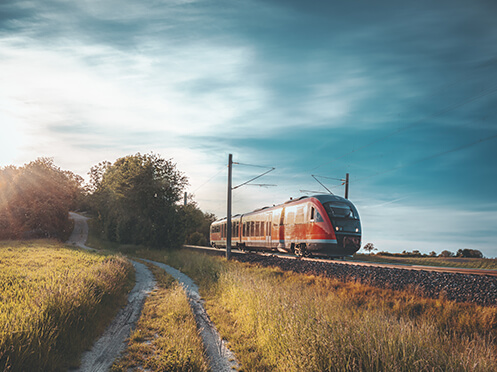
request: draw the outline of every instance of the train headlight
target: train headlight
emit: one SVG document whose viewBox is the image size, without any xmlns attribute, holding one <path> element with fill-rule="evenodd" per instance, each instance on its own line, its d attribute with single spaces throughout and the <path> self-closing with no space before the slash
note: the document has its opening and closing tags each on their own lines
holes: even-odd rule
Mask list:
<svg viewBox="0 0 497 372">
<path fill-rule="evenodd" d="M 342 231 L 342 227 L 336 226 L 335 230 L 336 228 L 336 231 Z"/>
<path fill-rule="evenodd" d="M 359 228 L 357 228 L 354 230 L 358 233 L 359 232 Z"/>
</svg>

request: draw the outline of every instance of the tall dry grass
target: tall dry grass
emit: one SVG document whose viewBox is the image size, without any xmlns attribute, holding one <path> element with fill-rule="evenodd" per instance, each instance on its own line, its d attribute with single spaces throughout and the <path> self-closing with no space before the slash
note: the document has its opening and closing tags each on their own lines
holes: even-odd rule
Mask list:
<svg viewBox="0 0 497 372">
<path fill-rule="evenodd" d="M 201 254 L 181 251 L 168 254 L 152 251 L 136 252 L 180 269 L 195 280 L 207 302 L 208 312 L 223 336 L 230 344 L 241 363 L 244 371 L 446 371 L 497 371 L 497 308 L 452 302 L 444 299 L 427 299 L 409 291 L 394 291 L 376 288 L 356 283 L 344 283 L 328 278 L 302 275 L 247 265 Z"/>
<path fill-rule="evenodd" d="M 78 354 L 87 347 L 113 316 L 124 301 L 132 279 L 133 271 L 132 265 L 123 256 L 103 256 L 66 248 L 62 244 L 51 241 L 36 241 L 32 242 L 0 242 L 0 370 L 49 371 L 66 369 L 77 364 Z"/>
</svg>

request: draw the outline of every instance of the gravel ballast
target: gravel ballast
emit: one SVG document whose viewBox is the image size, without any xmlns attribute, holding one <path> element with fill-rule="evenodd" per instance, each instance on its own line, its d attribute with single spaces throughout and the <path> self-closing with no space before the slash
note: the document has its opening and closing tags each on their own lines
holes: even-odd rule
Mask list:
<svg viewBox="0 0 497 372">
<path fill-rule="evenodd" d="M 256 264 L 267 267 L 278 267 L 284 270 L 299 273 L 324 276 L 344 281 L 354 281 L 382 288 L 387 288 L 395 290 L 416 289 L 425 296 L 431 298 L 438 298 L 442 295 L 447 299 L 459 302 L 470 302 L 484 305 L 497 306 L 497 277 L 478 275 L 440 272 L 391 268 L 376 266 L 362 266 L 340 263 L 311 261 L 271 256 L 263 256 L 251 254 L 233 256 L 239 261 Z"/>
</svg>

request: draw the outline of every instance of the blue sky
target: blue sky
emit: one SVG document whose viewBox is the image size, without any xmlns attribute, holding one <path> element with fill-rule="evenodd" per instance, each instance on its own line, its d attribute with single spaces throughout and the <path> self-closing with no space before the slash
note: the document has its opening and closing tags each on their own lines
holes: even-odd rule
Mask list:
<svg viewBox="0 0 497 372">
<path fill-rule="evenodd" d="M 189 190 L 202 209 L 224 217 L 226 206 L 226 163 L 230 152 L 236 162 L 277 168 L 259 181 L 277 187 L 244 186 L 234 191 L 234 213 L 241 213 L 303 195 L 302 190 L 325 191 L 310 174 L 339 179 L 350 173 L 350 198 L 356 205 L 363 221 L 364 243 L 373 242 L 378 249 L 398 252 L 417 249 L 423 252 L 477 248 L 489 257 L 497 257 L 497 122 L 497 4 L 493 1 L 281 1 L 156 1 L 116 1 L 8 0 L 0 2 L 0 166 L 26 163 L 40 156 L 53 157 L 57 165 L 85 176 L 93 164 L 138 152 L 154 152 L 173 159 L 190 180 Z M 235 186 L 265 170 L 261 168 L 236 164 L 233 175 Z M 339 181 L 320 178 L 335 194 L 344 195 Z"/>
</svg>

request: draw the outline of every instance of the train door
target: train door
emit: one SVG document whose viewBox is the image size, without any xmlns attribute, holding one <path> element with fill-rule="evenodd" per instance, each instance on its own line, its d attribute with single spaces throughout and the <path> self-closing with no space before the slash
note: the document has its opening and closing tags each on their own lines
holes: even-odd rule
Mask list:
<svg viewBox="0 0 497 372">
<path fill-rule="evenodd" d="M 265 224 L 265 230 L 264 228 L 265 234 L 265 240 L 266 238 L 265 246 L 266 248 L 271 249 L 272 244 L 271 240 L 272 222 L 272 214 L 271 212 L 266 215 Z"/>
<path fill-rule="evenodd" d="M 280 220 L 279 219 L 278 242 L 277 249 L 282 252 L 286 252 L 285 247 L 285 207 L 283 207 L 281 211 Z"/>
</svg>

